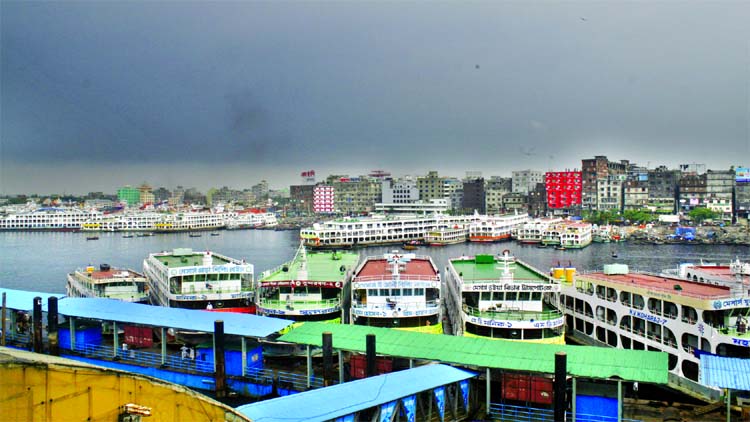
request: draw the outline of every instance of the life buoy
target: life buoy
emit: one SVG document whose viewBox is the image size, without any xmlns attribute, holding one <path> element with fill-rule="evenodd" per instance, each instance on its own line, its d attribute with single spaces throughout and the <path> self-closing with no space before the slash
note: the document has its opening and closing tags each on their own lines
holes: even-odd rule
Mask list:
<svg viewBox="0 0 750 422">
<path fill-rule="evenodd" d="M 508 249 L 504 249 L 506 250 L 503 250 L 502 254 L 505 256 L 509 256 L 510 254 L 510 250 Z"/>
</svg>

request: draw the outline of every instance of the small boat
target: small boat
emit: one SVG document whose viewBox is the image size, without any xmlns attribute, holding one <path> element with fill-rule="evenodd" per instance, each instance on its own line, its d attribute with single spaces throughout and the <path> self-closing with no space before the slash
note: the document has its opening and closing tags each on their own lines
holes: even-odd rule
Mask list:
<svg viewBox="0 0 750 422">
<path fill-rule="evenodd" d="M 189 237 L 200 237 L 203 235 L 196 233 L 191 233 L 190 232 Z"/>
<path fill-rule="evenodd" d="M 617 258 L 618 256 L 617 252 L 613 251 L 612 252 L 611 254 L 612 258 Z"/>
<path fill-rule="evenodd" d="M 221 234 L 217 232 L 213 232 L 212 231 L 211 236 L 218 236 Z"/>
<path fill-rule="evenodd" d="M 137 234 L 137 237 L 150 237 L 154 235 L 153 233 L 149 232 L 144 232 L 146 233 L 141 233 Z"/>
<path fill-rule="evenodd" d="M 541 243 L 536 246 L 538 248 L 547 248 L 547 245 Z"/>
<path fill-rule="evenodd" d="M 558 250 L 563 250 L 563 251 L 567 249 L 563 246 L 556 246 L 555 249 Z"/>
<path fill-rule="evenodd" d="M 131 234 L 126 234 L 121 237 L 125 238 L 131 238 L 135 237 Z"/>
<path fill-rule="evenodd" d="M 403 251 L 404 250 L 410 251 L 415 250 L 419 248 L 415 245 L 408 244 L 404 244 L 402 247 Z"/>
<path fill-rule="evenodd" d="M 97 240 L 100 238 L 97 236 L 88 236 L 87 235 L 86 240 Z"/>
</svg>

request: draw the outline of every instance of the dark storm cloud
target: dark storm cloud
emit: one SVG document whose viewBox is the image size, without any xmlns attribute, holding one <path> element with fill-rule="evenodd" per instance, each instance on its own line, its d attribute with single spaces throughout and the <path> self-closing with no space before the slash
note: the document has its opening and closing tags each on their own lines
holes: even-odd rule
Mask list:
<svg viewBox="0 0 750 422">
<path fill-rule="evenodd" d="M 154 176 L 189 183 L 192 168 L 217 166 L 215 185 L 221 183 L 221 165 L 245 170 L 248 178 L 274 180 L 310 168 L 324 172 L 361 172 L 378 166 L 399 173 L 421 173 L 431 168 L 461 176 L 464 170 L 481 170 L 488 174 L 507 174 L 519 168 L 559 169 L 580 166 L 580 159 L 598 154 L 655 165 L 697 161 L 722 169 L 750 157 L 749 115 L 750 89 L 750 4 L 743 2 L 618 3 L 614 2 L 361 3 L 220 3 L 2 2 L 0 145 L 2 189 L 25 183 L 7 168 L 51 168 L 65 162 L 69 172 L 79 163 L 117 167 L 122 178 L 141 178 L 143 169 L 128 171 L 128 163 L 147 164 L 164 172 Z"/>
</svg>

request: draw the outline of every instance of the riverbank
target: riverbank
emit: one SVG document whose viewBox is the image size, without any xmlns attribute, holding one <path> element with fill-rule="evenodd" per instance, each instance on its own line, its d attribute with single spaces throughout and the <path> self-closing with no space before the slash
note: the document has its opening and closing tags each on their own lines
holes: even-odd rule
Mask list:
<svg viewBox="0 0 750 422">
<path fill-rule="evenodd" d="M 667 226 L 655 226 L 644 228 L 634 226 L 625 228 L 626 240 L 636 244 L 710 244 L 723 245 L 750 246 L 750 226 L 745 226 L 736 225 L 723 227 L 717 226 L 701 226 L 695 227 L 695 238 L 691 240 L 673 236 L 676 234 L 675 227 Z"/>
</svg>

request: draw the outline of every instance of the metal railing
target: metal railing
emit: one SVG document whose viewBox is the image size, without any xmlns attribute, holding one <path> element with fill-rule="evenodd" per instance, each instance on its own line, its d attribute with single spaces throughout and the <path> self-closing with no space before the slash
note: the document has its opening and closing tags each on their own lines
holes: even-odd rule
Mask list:
<svg viewBox="0 0 750 422">
<path fill-rule="evenodd" d="M 389 274 L 369 276 L 362 276 L 356 277 L 353 281 L 353 283 L 361 282 L 380 281 L 390 282 L 391 281 L 430 281 L 439 282 L 439 276 L 413 275 L 400 273 L 397 275 L 393 274 Z"/>
<path fill-rule="evenodd" d="M 170 354 L 166 355 L 163 364 L 161 353 L 150 352 L 133 349 L 117 349 L 116 353 L 112 346 L 94 345 L 86 344 L 88 345 L 76 345 L 73 353 L 89 358 L 117 361 L 122 363 L 148 367 L 158 367 L 189 372 L 197 372 L 209 374 L 213 374 L 214 370 L 213 363 L 197 359 L 182 358 L 182 355 Z"/>
<path fill-rule="evenodd" d="M 538 408 L 491 403 L 488 417 L 494 420 L 498 420 L 506 422 L 554 422 L 554 410 Z M 610 416 L 586 414 L 576 413 L 575 418 L 576 422 L 617 422 L 619 418 Z M 619 421 L 628 422 L 642 422 L 641 420 L 622 418 Z M 572 412 L 566 412 L 566 420 L 573 421 L 573 416 Z"/>
<path fill-rule="evenodd" d="M 351 307 L 357 309 L 379 309 L 391 310 L 399 308 L 403 310 L 414 310 L 429 309 L 438 307 L 440 302 L 437 300 L 411 302 L 396 300 L 389 302 L 373 302 L 361 303 L 356 301 L 352 302 Z"/>
<path fill-rule="evenodd" d="M 258 307 L 264 307 L 276 309 L 287 309 L 292 308 L 289 310 L 302 309 L 319 309 L 340 308 L 341 301 L 337 298 L 324 300 L 291 300 L 263 299 L 261 298 L 258 303 Z"/>
<path fill-rule="evenodd" d="M 492 311 L 493 310 L 480 310 L 474 307 L 464 306 L 463 309 L 465 314 L 470 316 L 494 319 L 517 321 L 543 320 L 545 321 L 559 318 L 563 316 L 562 312 L 555 310 L 548 310 L 540 312 L 536 311 L 525 311 L 513 309 Z"/>
</svg>

